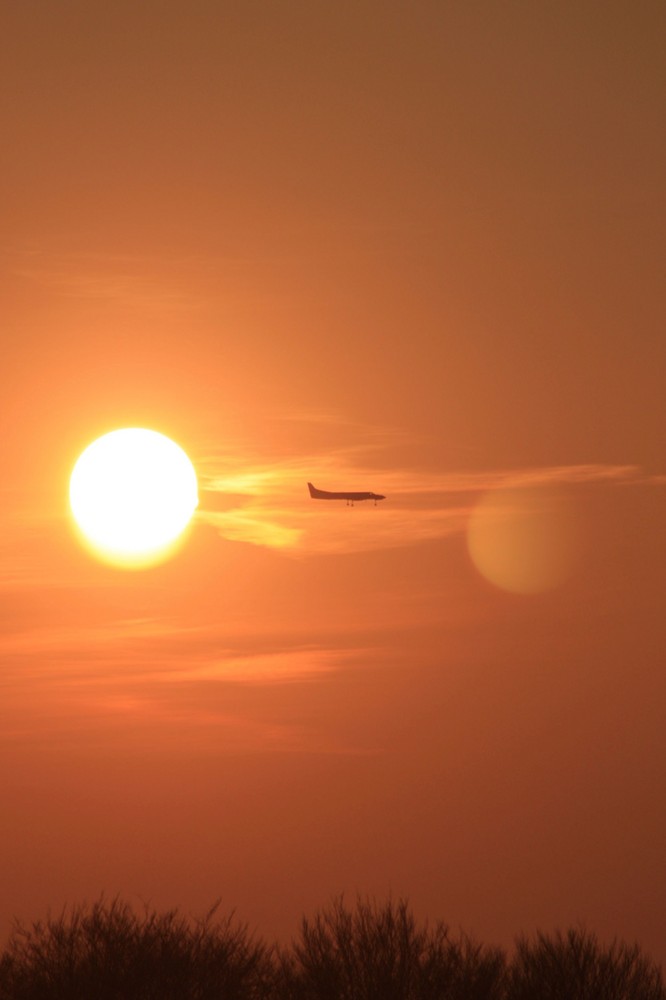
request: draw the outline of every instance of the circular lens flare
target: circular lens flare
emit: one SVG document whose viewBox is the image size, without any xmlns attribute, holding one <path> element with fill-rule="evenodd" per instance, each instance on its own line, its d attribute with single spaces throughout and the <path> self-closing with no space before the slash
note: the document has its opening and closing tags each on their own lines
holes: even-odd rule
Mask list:
<svg viewBox="0 0 666 1000">
<path fill-rule="evenodd" d="M 140 428 L 125 428 L 103 435 L 87 447 L 76 462 L 70 480 L 69 496 L 73 517 L 83 537 L 96 555 L 109 562 L 128 567 L 139 567 L 161 561 L 172 553 L 175 543 L 189 522 L 198 504 L 197 475 L 187 455 L 176 443 L 156 431 Z"/>
<path fill-rule="evenodd" d="M 573 569 L 576 551 L 576 533 L 572 506 L 564 496 L 545 488 L 502 487 L 486 494 L 472 512 L 468 528 L 468 550 L 476 567 L 490 582 L 506 591 L 523 594 L 537 593 L 554 588 L 565 581 Z"/>
</svg>

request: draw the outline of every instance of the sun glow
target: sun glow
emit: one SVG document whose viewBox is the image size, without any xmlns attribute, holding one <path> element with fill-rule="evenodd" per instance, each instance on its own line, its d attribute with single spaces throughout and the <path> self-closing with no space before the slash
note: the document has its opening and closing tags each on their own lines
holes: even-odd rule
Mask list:
<svg viewBox="0 0 666 1000">
<path fill-rule="evenodd" d="M 141 567 L 161 561 L 173 552 L 176 542 L 188 524 L 198 504 L 197 477 L 193 466 L 185 452 L 173 441 L 156 431 L 140 428 L 126 428 L 113 431 L 97 439 L 85 449 L 74 466 L 70 481 L 70 505 L 76 525 L 95 554 L 106 561 L 126 567 Z"/>
</svg>

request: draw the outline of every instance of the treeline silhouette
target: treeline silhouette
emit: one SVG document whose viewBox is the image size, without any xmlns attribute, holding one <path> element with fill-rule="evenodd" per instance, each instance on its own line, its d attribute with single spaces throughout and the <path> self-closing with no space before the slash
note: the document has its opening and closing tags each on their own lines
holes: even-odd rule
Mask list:
<svg viewBox="0 0 666 1000">
<path fill-rule="evenodd" d="M 405 899 L 381 904 L 360 897 L 351 907 L 340 897 L 311 917 L 303 917 L 298 934 L 289 947 L 269 945 L 253 936 L 233 915 L 219 918 L 216 905 L 204 918 L 192 922 L 175 910 L 159 913 L 146 908 L 141 916 L 119 899 L 80 906 L 29 926 L 16 923 L 0 959 L 0 1000 L 666 1000 L 666 992 L 660 968 L 633 943 L 601 944 L 594 934 L 582 928 L 518 938 L 513 953 L 478 943 L 462 932 L 453 935 L 445 924 L 419 924 Z"/>
</svg>

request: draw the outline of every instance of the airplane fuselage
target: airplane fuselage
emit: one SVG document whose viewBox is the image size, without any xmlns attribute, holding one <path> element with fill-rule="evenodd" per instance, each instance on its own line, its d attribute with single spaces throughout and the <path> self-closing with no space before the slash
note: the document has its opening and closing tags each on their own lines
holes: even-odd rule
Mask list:
<svg viewBox="0 0 666 1000">
<path fill-rule="evenodd" d="M 344 500 L 349 503 L 353 503 L 357 501 L 372 500 L 376 502 L 385 499 L 385 496 L 368 491 L 326 491 L 317 489 L 311 483 L 307 483 L 310 495 L 313 499 L 332 500 Z"/>
</svg>

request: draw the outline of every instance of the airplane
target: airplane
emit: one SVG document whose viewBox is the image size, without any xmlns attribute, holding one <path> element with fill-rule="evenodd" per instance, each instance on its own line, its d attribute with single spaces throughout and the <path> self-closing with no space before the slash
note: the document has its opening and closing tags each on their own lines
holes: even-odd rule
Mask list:
<svg viewBox="0 0 666 1000">
<path fill-rule="evenodd" d="M 374 500 L 376 506 L 378 501 L 386 499 L 386 496 L 370 492 L 332 492 L 320 490 L 314 487 L 312 483 L 308 482 L 307 484 L 311 498 L 325 500 L 346 500 L 347 505 L 353 505 L 355 501 Z"/>
</svg>

